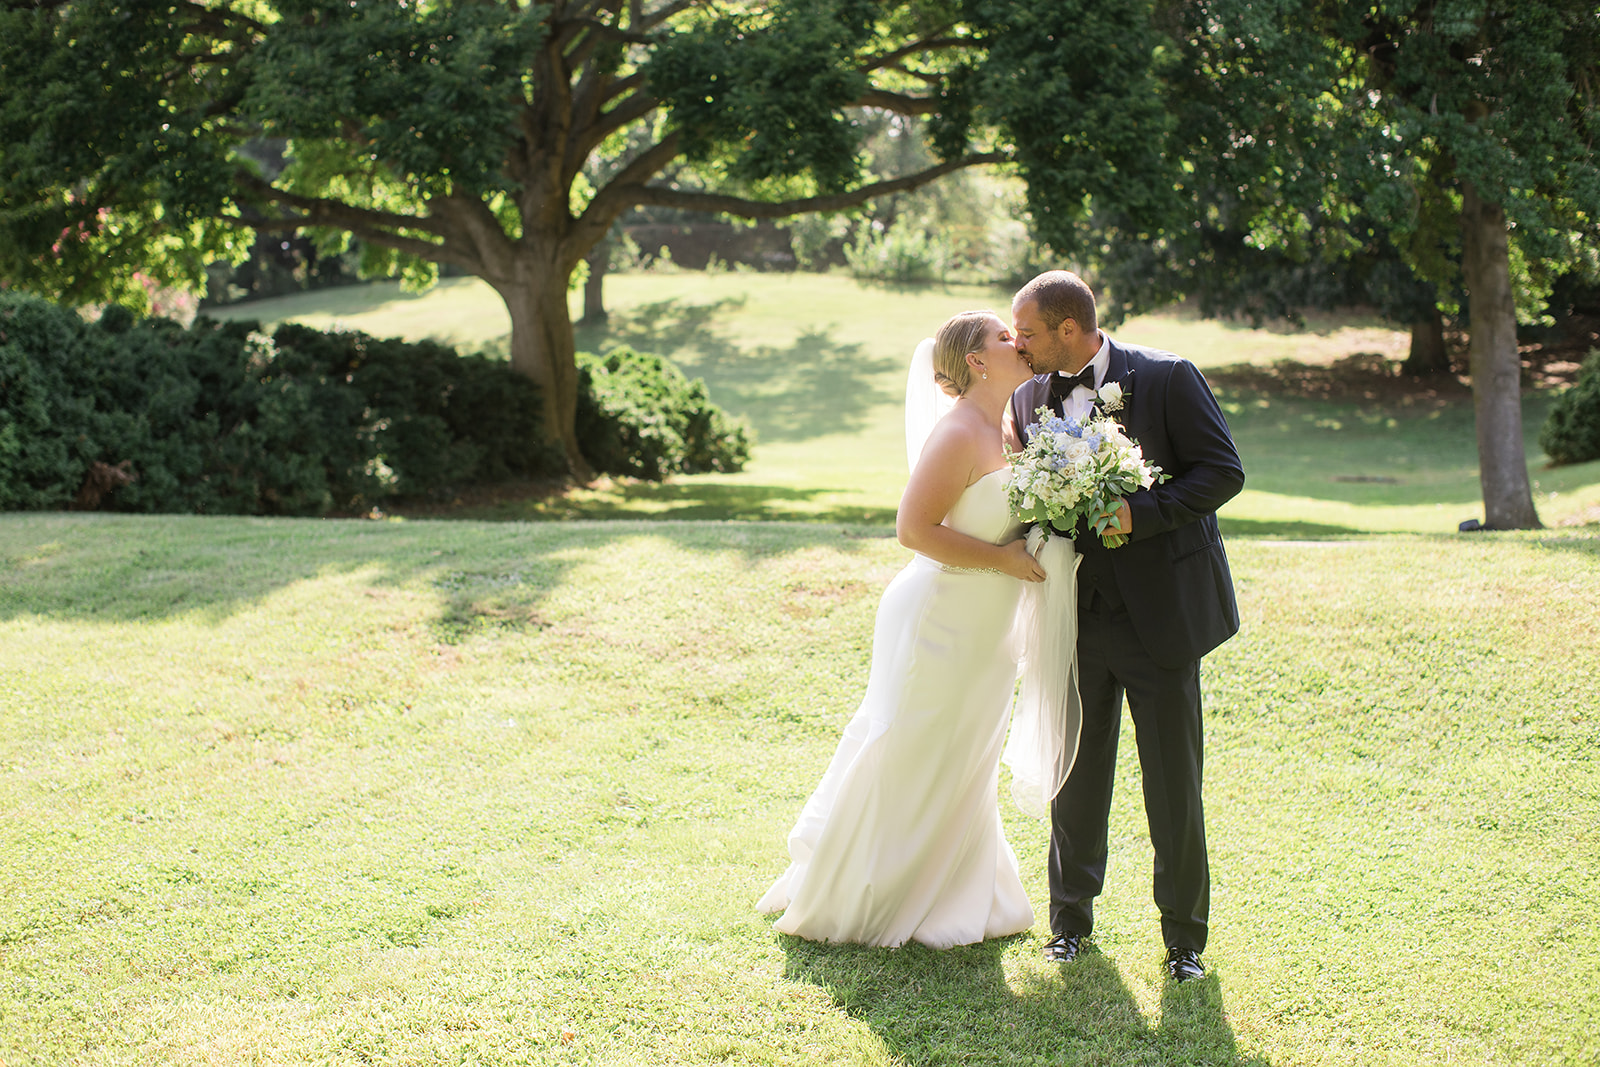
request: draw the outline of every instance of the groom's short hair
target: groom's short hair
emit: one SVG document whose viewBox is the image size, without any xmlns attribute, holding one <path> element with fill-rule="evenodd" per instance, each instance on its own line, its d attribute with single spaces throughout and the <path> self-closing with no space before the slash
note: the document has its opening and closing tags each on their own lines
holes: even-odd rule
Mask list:
<svg viewBox="0 0 1600 1067">
<path fill-rule="evenodd" d="M 1097 315 L 1094 297 L 1088 285 L 1077 274 L 1063 270 L 1056 270 L 1040 274 L 1025 284 L 1017 293 L 1013 301 L 1014 308 L 1032 300 L 1035 304 L 1045 327 L 1052 332 L 1067 318 L 1073 319 L 1085 333 L 1092 334 L 1098 329 Z"/>
</svg>

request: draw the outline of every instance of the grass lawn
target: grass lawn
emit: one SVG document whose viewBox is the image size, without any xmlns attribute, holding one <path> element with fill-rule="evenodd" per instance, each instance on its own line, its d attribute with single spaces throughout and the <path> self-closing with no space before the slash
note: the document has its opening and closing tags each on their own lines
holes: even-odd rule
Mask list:
<svg viewBox="0 0 1600 1067">
<path fill-rule="evenodd" d="M 862 287 L 843 274 L 639 273 L 607 278 L 611 320 L 603 329 L 579 330 L 579 348 L 601 351 L 622 343 L 669 356 L 708 384 L 716 401 L 751 420 L 759 440 L 751 463 L 743 473 L 675 479 L 668 483 L 609 482 L 546 499 L 486 493 L 453 510 L 456 516 L 505 519 L 582 518 L 790 519 L 866 523 L 891 522 L 906 477 L 902 421 L 904 367 L 916 342 L 956 311 L 977 307 L 1008 309 L 1009 292 L 972 287 L 896 290 Z M 1247 490 L 1221 512 L 1230 532 L 1294 537 L 1370 532 L 1449 532 L 1463 519 L 1483 517 L 1470 396 L 1453 381 L 1433 395 L 1396 388 L 1393 371 L 1406 352 L 1408 336 L 1377 323 L 1315 318 L 1305 331 L 1256 330 L 1170 313 L 1134 319 L 1112 332 L 1124 340 L 1175 350 L 1202 366 L 1222 396 L 1249 476 Z M 227 316 L 347 326 L 379 335 L 433 336 L 469 347 L 504 348 L 508 320 L 498 297 L 482 282 L 461 278 L 421 295 L 404 294 L 391 282 L 222 308 Z M 1551 394 L 1530 390 L 1525 397 L 1525 434 L 1538 505 L 1546 523 L 1580 519 L 1600 506 L 1600 463 L 1548 470 L 1536 442 Z M 1287 362 L 1332 374 L 1333 391 L 1316 378 L 1290 386 L 1269 372 Z"/>
<path fill-rule="evenodd" d="M 1207 812 L 1216 889 L 1208 978 L 1181 988 L 1164 984 L 1132 737 L 1124 737 L 1098 954 L 1062 970 L 1038 959 L 1043 922 L 1031 934 L 944 953 L 817 946 L 777 936 L 751 905 L 784 864 L 783 838 L 864 686 L 875 600 L 906 555 L 880 527 L 824 524 L 382 522 L 8 514 L 0 522 L 0 1063 L 45 1064 L 1273 1064 L 1594 1064 L 1600 1056 L 1594 949 L 1600 942 L 1600 539 L 1590 532 L 1231 541 L 1246 628 L 1208 661 Z M 1044 829 L 1005 805 L 1005 817 L 1036 908 L 1045 905 Z"/>
<path fill-rule="evenodd" d="M 1372 324 L 1329 322 L 1302 333 L 1243 330 L 1172 314 L 1131 321 L 1116 336 L 1181 351 L 1207 369 L 1244 454 L 1250 488 L 1224 512 L 1245 630 L 1206 661 L 1208 830 L 1215 883 L 1208 978 L 1179 988 L 1165 983 L 1132 735 L 1123 738 L 1097 953 L 1065 969 L 1038 959 L 1047 930 L 948 952 L 825 947 L 777 936 L 752 904 L 784 865 L 783 839 L 864 689 L 876 599 L 908 555 L 886 531 L 905 477 L 899 413 L 904 361 L 917 340 L 954 310 L 1007 304 L 1003 291 L 861 289 L 842 276 L 624 275 L 608 282 L 613 320 L 581 345 L 628 343 L 672 356 L 759 431 L 748 471 L 648 485 L 619 481 L 545 500 L 486 497 L 454 510 L 459 521 L 334 521 L 60 514 L 0 515 L 0 1064 L 963 1064 L 1226 1065 L 1593 1064 L 1600 1061 L 1594 946 L 1600 943 L 1600 528 L 1589 525 L 1518 534 L 1453 534 L 1460 519 L 1480 515 L 1470 403 L 1448 382 L 1433 395 L 1394 384 L 1405 336 Z M 418 297 L 381 284 L 241 307 L 227 313 L 504 347 L 504 310 L 480 283 L 453 281 Z M 1600 506 L 1600 464 L 1546 471 L 1532 442 L 1550 397 L 1531 391 L 1524 407 L 1542 515 L 1551 523 Z M 1003 805 L 1034 906 L 1044 908 L 1046 830 Z"/>
</svg>

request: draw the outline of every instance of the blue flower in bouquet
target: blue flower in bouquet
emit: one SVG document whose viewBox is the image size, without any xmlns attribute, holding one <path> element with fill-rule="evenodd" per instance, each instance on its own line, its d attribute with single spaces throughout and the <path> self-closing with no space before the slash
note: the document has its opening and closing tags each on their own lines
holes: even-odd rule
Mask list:
<svg viewBox="0 0 1600 1067">
<path fill-rule="evenodd" d="M 1146 462 L 1139 447 L 1112 418 L 1097 410 L 1084 421 L 1058 416 L 1049 407 L 1039 407 L 1025 450 L 1009 456 L 1014 466 L 1008 490 L 1009 505 L 1020 520 L 1075 535 L 1079 520 L 1087 520 L 1109 547 L 1125 542 L 1125 535 L 1105 532 L 1121 500 L 1136 490 L 1149 487 L 1167 478 L 1159 467 Z"/>
</svg>

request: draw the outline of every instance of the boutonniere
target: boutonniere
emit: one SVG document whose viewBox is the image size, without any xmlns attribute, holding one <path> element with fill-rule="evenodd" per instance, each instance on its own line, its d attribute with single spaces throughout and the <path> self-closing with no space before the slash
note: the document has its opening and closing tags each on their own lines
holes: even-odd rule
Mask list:
<svg viewBox="0 0 1600 1067">
<path fill-rule="evenodd" d="M 1119 381 L 1105 382 L 1096 392 L 1091 405 L 1100 412 L 1108 414 L 1122 411 L 1131 399 L 1132 372 Z"/>
</svg>

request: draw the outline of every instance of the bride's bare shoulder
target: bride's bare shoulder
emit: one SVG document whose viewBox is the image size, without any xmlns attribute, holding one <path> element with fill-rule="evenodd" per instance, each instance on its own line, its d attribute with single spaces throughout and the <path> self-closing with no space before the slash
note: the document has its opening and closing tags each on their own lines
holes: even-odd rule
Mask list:
<svg viewBox="0 0 1600 1067">
<path fill-rule="evenodd" d="M 980 414 L 969 408 L 958 405 L 935 427 L 929 439 L 929 445 L 939 444 L 945 451 L 980 451 L 989 438 L 993 436 L 994 429 L 984 421 Z"/>
</svg>

